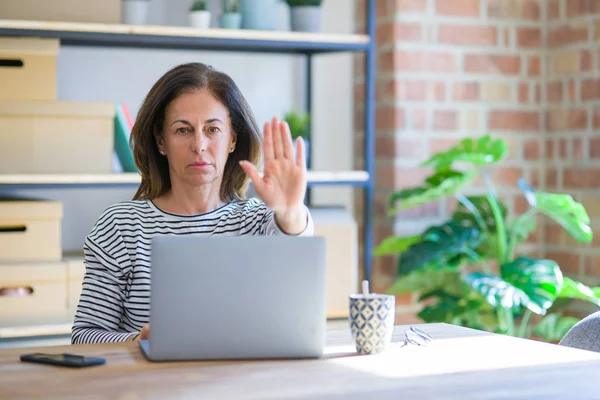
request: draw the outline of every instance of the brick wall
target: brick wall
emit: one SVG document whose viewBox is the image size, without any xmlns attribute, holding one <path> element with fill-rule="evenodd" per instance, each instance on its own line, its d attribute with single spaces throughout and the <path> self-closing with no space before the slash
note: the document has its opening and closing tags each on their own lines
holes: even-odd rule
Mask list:
<svg viewBox="0 0 600 400">
<path fill-rule="evenodd" d="M 596 237 L 592 246 L 577 244 L 554 223 L 547 223 L 545 227 L 545 243 L 546 257 L 557 260 L 568 275 L 592 285 L 600 285 L 600 190 L 600 90 L 600 41 L 600 1 L 568 0 L 550 0 L 548 4 L 547 37 L 548 61 L 546 98 L 547 106 L 547 127 L 545 148 L 546 170 L 545 182 L 547 190 L 568 193 L 583 203 L 591 217 Z M 583 309 L 592 310 L 582 304 L 577 304 Z"/>
<path fill-rule="evenodd" d="M 386 216 L 388 196 L 396 189 L 420 184 L 429 171 L 416 167 L 421 161 L 465 136 L 489 133 L 505 138 L 509 146 L 509 157 L 492 174 L 492 179 L 502 191 L 511 212 L 524 210 L 526 206 L 515 183 L 522 176 L 538 189 L 568 191 L 584 202 L 593 216 L 600 217 L 600 204 L 592 189 L 600 182 L 600 135 L 595 135 L 592 129 L 600 127 L 600 80 L 597 73 L 600 54 L 594 41 L 600 37 L 600 0 L 377 0 L 376 171 L 375 244 L 393 232 L 400 235 L 421 232 L 425 226 L 442 221 L 452 211 L 453 203 L 444 202 L 409 210 L 392 219 Z M 585 275 L 600 276 L 595 270 L 599 252 L 592 248 L 575 247 L 553 224 L 543 224 L 524 251 L 555 258 L 572 277 L 581 278 Z M 364 58 L 357 55 L 355 67 L 356 155 L 362 155 L 364 87 Z M 383 292 L 396 278 L 396 258 L 375 258 L 372 287 Z M 415 321 L 414 312 L 419 308 L 411 297 L 399 296 L 398 322 Z M 357 32 L 364 32 L 364 0 L 357 0 Z M 362 192 L 357 190 L 356 205 L 361 208 Z M 357 156 L 356 168 L 362 168 L 362 160 Z"/>
</svg>

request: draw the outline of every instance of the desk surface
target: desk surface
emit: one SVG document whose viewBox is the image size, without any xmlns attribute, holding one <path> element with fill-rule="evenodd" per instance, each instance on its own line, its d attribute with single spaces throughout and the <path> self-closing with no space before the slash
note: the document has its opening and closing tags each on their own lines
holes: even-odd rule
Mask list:
<svg viewBox="0 0 600 400">
<path fill-rule="evenodd" d="M 151 363 L 145 359 L 136 343 L 84 345 L 0 350 L 0 398 L 21 398 L 67 399 L 84 397 L 88 399 L 171 399 L 181 398 L 248 399 L 313 399 L 318 398 L 375 399 L 531 399 L 598 398 L 597 382 L 600 377 L 600 354 L 543 343 L 482 332 L 445 324 L 418 325 L 436 339 L 426 347 L 402 346 L 405 326 L 396 326 L 392 347 L 381 355 L 361 356 L 355 354 L 348 328 L 328 330 L 328 341 L 325 357 L 317 360 Z M 19 362 L 19 355 L 28 352 L 67 352 L 107 358 L 107 365 L 79 370 Z"/>
</svg>

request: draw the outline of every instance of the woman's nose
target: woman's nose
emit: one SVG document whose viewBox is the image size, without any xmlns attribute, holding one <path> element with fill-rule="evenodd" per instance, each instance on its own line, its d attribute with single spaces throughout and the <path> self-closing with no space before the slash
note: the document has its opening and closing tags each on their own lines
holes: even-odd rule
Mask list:
<svg viewBox="0 0 600 400">
<path fill-rule="evenodd" d="M 200 153 L 206 150 L 207 143 L 207 139 L 204 134 L 201 131 L 198 135 L 197 133 L 194 143 L 195 148 L 194 149 L 195 152 Z"/>
</svg>

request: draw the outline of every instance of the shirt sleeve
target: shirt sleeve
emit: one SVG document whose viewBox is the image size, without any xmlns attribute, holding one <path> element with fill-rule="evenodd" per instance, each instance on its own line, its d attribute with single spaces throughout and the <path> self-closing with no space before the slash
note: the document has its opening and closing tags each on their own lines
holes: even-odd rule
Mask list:
<svg viewBox="0 0 600 400">
<path fill-rule="evenodd" d="M 262 223 L 260 229 L 260 235 L 278 235 L 301 236 L 314 236 L 314 222 L 310 212 L 308 208 L 304 206 L 306 210 L 307 214 L 307 218 L 305 227 L 303 231 L 296 235 L 290 235 L 283 231 L 279 226 L 276 221 L 275 214 L 271 209 L 267 209 L 263 216 Z"/>
<path fill-rule="evenodd" d="M 128 272 L 131 268 L 131 262 L 128 257 L 124 242 L 119 231 L 112 222 L 97 223 L 84 242 L 84 263 L 86 268 L 82 285 L 82 291 L 78 305 L 73 326 L 71 340 L 72 344 L 115 342 L 127 341 L 135 332 L 124 332 L 119 329 L 126 295 L 126 289 Z"/>
</svg>

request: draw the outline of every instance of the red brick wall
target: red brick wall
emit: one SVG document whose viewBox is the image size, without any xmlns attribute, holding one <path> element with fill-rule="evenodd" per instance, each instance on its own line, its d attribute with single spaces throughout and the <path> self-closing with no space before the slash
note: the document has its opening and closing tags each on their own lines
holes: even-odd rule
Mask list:
<svg viewBox="0 0 600 400">
<path fill-rule="evenodd" d="M 584 203 L 594 218 L 600 217 L 600 197 L 594 188 L 600 184 L 600 137 L 593 130 L 600 127 L 600 86 L 599 65 L 600 13 L 600 0 L 377 0 L 376 173 L 375 220 L 376 244 L 392 232 L 400 235 L 421 232 L 424 227 L 443 220 L 451 212 L 452 202 L 442 202 L 403 212 L 393 219 L 386 216 L 388 196 L 396 189 L 420 184 L 428 172 L 417 165 L 434 152 L 445 148 L 467 135 L 477 136 L 488 132 L 507 139 L 510 155 L 492 174 L 492 179 L 503 192 L 511 212 L 521 212 L 527 207 L 515 183 L 523 176 L 534 188 L 569 192 Z M 600 250 L 586 246 L 575 246 L 552 224 L 543 224 L 524 251 L 555 258 L 572 277 L 600 276 Z M 357 55 L 355 69 L 356 141 L 356 156 L 362 155 L 364 87 L 364 58 Z M 373 289 L 384 292 L 395 279 L 396 258 L 374 258 Z M 414 321 L 414 312 L 419 309 L 411 297 L 398 297 L 398 322 Z M 364 0 L 357 0 L 357 32 L 364 32 Z M 357 191 L 356 204 L 361 208 L 362 192 Z M 362 168 L 362 160 L 357 156 L 356 167 Z"/>
<path fill-rule="evenodd" d="M 545 155 L 546 162 L 545 183 L 547 190 L 568 193 L 583 204 L 592 218 L 592 224 L 596 237 L 592 246 L 578 244 L 557 225 L 553 223 L 546 224 L 544 233 L 546 256 L 559 262 L 564 272 L 591 285 L 600 285 L 600 154 L 600 70 L 600 1 L 568 0 L 550 0 L 548 4 L 547 37 L 548 62 L 546 88 L 546 99 L 547 105 Z M 582 303 L 577 303 L 580 309 L 592 311 Z"/>
</svg>

